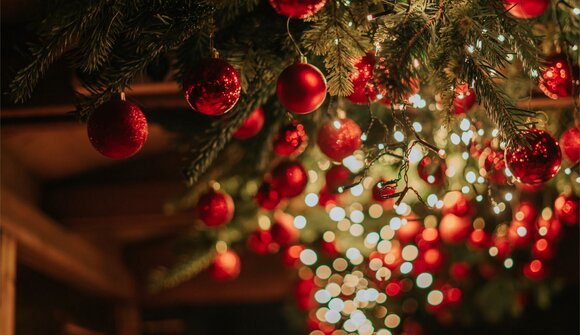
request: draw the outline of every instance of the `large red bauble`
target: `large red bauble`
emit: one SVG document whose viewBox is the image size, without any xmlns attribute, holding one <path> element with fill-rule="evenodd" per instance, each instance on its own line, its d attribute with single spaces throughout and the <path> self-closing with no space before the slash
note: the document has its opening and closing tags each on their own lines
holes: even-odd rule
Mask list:
<svg viewBox="0 0 580 335">
<path fill-rule="evenodd" d="M 239 257 L 234 251 L 228 250 L 228 251 L 216 254 L 209 269 L 212 278 L 218 281 L 223 281 L 235 279 L 239 276 L 241 266 Z"/>
<path fill-rule="evenodd" d="M 233 217 L 235 207 L 231 196 L 224 192 L 211 190 L 200 197 L 200 198 L 196 207 L 196 213 L 198 218 L 208 226 L 212 227 L 224 225 L 230 221 Z"/>
<path fill-rule="evenodd" d="M 272 185 L 275 190 L 278 191 L 281 196 L 285 198 L 291 198 L 301 194 L 304 190 L 308 181 L 308 176 L 306 171 L 299 162 L 286 161 L 280 164 L 276 167 L 272 173 Z"/>
<path fill-rule="evenodd" d="M 376 60 L 373 53 L 367 53 L 366 55 L 358 59 L 354 64 L 356 71 L 355 73 L 351 74 L 350 79 L 353 84 L 354 92 L 347 97 L 355 104 L 368 104 L 376 101 L 377 96 L 377 92 L 373 82 L 373 70 L 376 63 Z"/>
<path fill-rule="evenodd" d="M 562 194 L 555 200 L 554 207 L 554 211 L 557 218 L 561 221 L 569 225 L 575 225 L 579 223 L 579 203 L 580 199 L 574 195 L 570 196 Z"/>
<path fill-rule="evenodd" d="M 473 210 L 472 206 L 467 198 L 459 191 L 453 191 L 446 193 L 443 199 L 443 203 L 442 212 L 444 215 L 450 213 L 459 216 L 465 216 L 471 213 Z"/>
<path fill-rule="evenodd" d="M 326 185 L 330 192 L 335 192 L 341 187 L 348 185 L 350 181 L 352 176 L 351 172 L 347 168 L 342 165 L 334 165 L 326 172 L 325 177 Z"/>
<path fill-rule="evenodd" d="M 277 82 L 276 93 L 282 105 L 291 111 L 298 114 L 305 114 L 313 112 L 321 106 L 325 99 L 327 90 L 326 79 L 319 69 L 307 63 L 296 63 L 286 68 L 280 75 Z"/>
<path fill-rule="evenodd" d="M 571 72 L 566 57 L 561 55 L 559 55 L 548 58 L 545 67 L 542 71 L 539 82 L 539 87 L 545 95 L 552 99 L 556 99 L 571 96 L 573 84 L 573 78 L 575 74 Z"/>
<path fill-rule="evenodd" d="M 305 130 L 303 125 L 297 121 L 293 121 L 292 123 L 280 129 L 280 131 L 276 138 L 275 138 L 273 147 L 275 152 L 280 155 L 286 156 L 297 155 L 301 154 L 307 146 L 308 142 L 308 137 Z"/>
<path fill-rule="evenodd" d="M 405 219 L 406 223 L 402 224 L 400 228 L 396 231 L 395 235 L 398 240 L 403 244 L 408 244 L 414 242 L 418 234 L 420 234 L 423 229 L 423 225 L 419 220 L 415 219 Z"/>
<path fill-rule="evenodd" d="M 576 163 L 580 158 L 580 129 L 574 127 L 568 129 L 561 135 L 559 143 L 563 153 L 566 158 L 573 163 Z"/>
<path fill-rule="evenodd" d="M 455 97 L 453 101 L 454 111 L 456 115 L 459 115 L 468 112 L 472 108 L 475 103 L 476 99 L 475 91 L 466 84 L 462 84 L 455 88 Z"/>
<path fill-rule="evenodd" d="M 237 130 L 233 133 L 233 137 L 237 139 L 246 139 L 254 136 L 259 133 L 263 126 L 264 122 L 264 112 L 260 106 L 253 111 Z"/>
<path fill-rule="evenodd" d="M 270 5 L 274 8 L 277 13 L 294 18 L 303 19 L 314 14 L 324 7 L 326 0 L 269 0 Z"/>
<path fill-rule="evenodd" d="M 530 129 L 522 132 L 523 141 L 527 141 L 527 145 L 509 144 L 505 150 L 505 159 L 508 167 L 512 173 L 520 182 L 530 184 L 536 184 L 548 181 L 559 171 L 561 164 L 561 153 L 557 141 L 547 132 L 537 129 Z"/>
<path fill-rule="evenodd" d="M 453 244 L 458 243 L 462 241 L 469 236 L 472 229 L 471 219 L 468 217 L 460 217 L 453 214 L 445 214 L 442 218 L 439 224 L 439 233 L 441 238 L 444 242 Z"/>
<path fill-rule="evenodd" d="M 259 187 L 255 197 L 257 202 L 260 207 L 269 210 L 271 210 L 277 207 L 281 200 L 281 196 L 277 190 L 273 189 L 271 183 L 265 182 Z"/>
<path fill-rule="evenodd" d="M 294 217 L 288 214 L 279 212 L 274 215 L 274 222 L 270 229 L 273 241 L 282 247 L 284 247 L 296 241 L 299 235 L 299 231 L 294 226 Z"/>
<path fill-rule="evenodd" d="M 87 129 L 89 139 L 94 148 L 106 157 L 117 159 L 126 158 L 131 156 L 138 152 L 142 147 L 148 136 L 148 126 L 147 121 L 143 113 L 135 104 L 121 100 L 113 100 L 102 105 L 92 113 L 88 120 Z"/>
<path fill-rule="evenodd" d="M 517 18 L 527 19 L 536 17 L 542 14 L 546 10 L 550 3 L 550 0 L 504 0 L 504 7 L 508 10 L 511 15 Z"/>
<path fill-rule="evenodd" d="M 384 202 L 390 198 L 386 198 L 391 194 L 395 193 L 397 187 L 396 183 L 387 183 L 387 181 L 383 179 L 381 179 L 373 186 L 372 191 L 372 198 L 377 202 Z"/>
<path fill-rule="evenodd" d="M 417 170 L 420 178 L 429 184 L 435 186 L 440 186 L 444 182 L 445 178 L 446 167 L 445 160 L 438 157 L 425 156 L 419 163 L 417 166 Z"/>
<path fill-rule="evenodd" d="M 360 147 L 362 142 L 361 139 L 362 132 L 358 124 L 354 120 L 347 118 L 342 119 L 332 120 L 322 126 L 319 130 L 317 139 L 317 143 L 320 149 L 326 156 L 335 161 L 341 161 L 348 156 L 352 154 Z"/>
<path fill-rule="evenodd" d="M 208 115 L 221 115 L 227 113 L 236 103 L 240 97 L 241 89 L 241 80 L 237 71 L 228 63 L 222 59 L 214 58 L 209 58 L 196 63 L 190 71 L 184 78 L 183 85 L 185 97 L 191 108 L 200 113 Z"/>
</svg>

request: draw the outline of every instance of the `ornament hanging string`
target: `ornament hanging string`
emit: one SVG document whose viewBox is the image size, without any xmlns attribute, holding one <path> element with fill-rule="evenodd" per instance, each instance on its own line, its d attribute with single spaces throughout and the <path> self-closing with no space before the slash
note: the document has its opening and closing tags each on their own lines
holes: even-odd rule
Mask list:
<svg viewBox="0 0 580 335">
<path fill-rule="evenodd" d="M 298 44 L 291 33 L 290 28 L 290 22 L 291 18 L 289 17 L 288 17 L 286 26 L 287 30 L 287 33 L 295 49 L 299 55 L 300 61 L 301 62 L 306 62 L 306 57 L 302 52 Z"/>
<path fill-rule="evenodd" d="M 209 25 L 209 31 L 210 29 L 209 35 L 210 58 L 219 58 L 219 53 L 215 47 L 214 41 L 215 33 L 217 29 L 215 22 L 213 17 L 210 17 L 208 25 Z"/>
</svg>

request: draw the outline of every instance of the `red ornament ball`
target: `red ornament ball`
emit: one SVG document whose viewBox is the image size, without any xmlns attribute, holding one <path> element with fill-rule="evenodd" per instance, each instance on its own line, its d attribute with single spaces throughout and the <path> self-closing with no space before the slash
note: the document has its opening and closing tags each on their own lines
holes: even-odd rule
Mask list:
<svg viewBox="0 0 580 335">
<path fill-rule="evenodd" d="M 574 73 L 571 72 L 566 57 L 561 55 L 557 55 L 548 59 L 545 67 L 542 71 L 539 82 L 539 87 L 545 95 L 552 99 L 556 99 L 571 96 L 572 92 Z"/>
<path fill-rule="evenodd" d="M 523 140 L 527 141 L 527 145 L 512 144 L 507 146 L 505 150 L 505 158 L 507 166 L 518 181 L 529 184 L 536 184 L 548 181 L 559 171 L 561 164 L 561 153 L 557 141 L 547 132 L 537 129 L 530 129 L 522 132 Z"/>
<path fill-rule="evenodd" d="M 264 112 L 260 106 L 253 111 L 237 130 L 233 133 L 233 137 L 237 139 L 241 139 L 241 140 L 250 138 L 254 136 L 259 133 L 263 126 L 264 122 Z"/>
<path fill-rule="evenodd" d="M 423 225 L 418 219 L 412 218 L 403 218 L 403 223 L 400 227 L 395 234 L 396 238 L 403 244 L 408 244 L 414 242 L 416 237 L 421 233 L 423 229 Z"/>
<path fill-rule="evenodd" d="M 385 201 L 390 199 L 386 197 L 391 194 L 395 193 L 397 185 L 396 183 L 389 183 L 385 180 L 381 179 L 373 186 L 372 191 L 372 198 L 377 202 L 383 202 Z"/>
<path fill-rule="evenodd" d="M 563 222 L 569 225 L 575 225 L 579 223 L 579 203 L 580 199 L 574 195 L 570 196 L 562 194 L 555 200 L 554 207 L 554 211 L 558 219 Z"/>
<path fill-rule="evenodd" d="M 272 185 L 274 189 L 278 191 L 283 198 L 291 198 L 297 196 L 303 192 L 306 187 L 308 180 L 308 176 L 306 171 L 299 162 L 286 161 L 280 164 L 276 167 L 272 173 Z"/>
<path fill-rule="evenodd" d="M 325 174 L 326 185 L 328 189 L 332 192 L 336 192 L 339 188 L 348 185 L 350 181 L 352 176 L 351 172 L 347 168 L 342 165 L 333 165 Z"/>
<path fill-rule="evenodd" d="M 259 188 L 257 192 L 255 197 L 258 204 L 261 208 L 269 210 L 275 209 L 282 200 L 281 196 L 278 191 L 274 189 L 270 183 L 264 182 Z"/>
<path fill-rule="evenodd" d="M 215 255 L 209 270 L 211 275 L 214 280 L 221 281 L 231 280 L 237 278 L 240 273 L 241 266 L 239 256 L 233 251 L 229 250 L 225 252 L 219 253 Z"/>
<path fill-rule="evenodd" d="M 270 229 L 273 241 L 277 243 L 279 246 L 284 247 L 294 242 L 298 239 L 299 235 L 299 231 L 294 226 L 294 217 L 288 214 L 279 212 L 274 215 L 274 222 Z"/>
<path fill-rule="evenodd" d="M 312 112 L 319 108 L 325 100 L 327 91 L 326 80 L 324 76 L 319 69 L 312 65 L 305 63 L 296 63 L 286 68 L 280 75 L 277 82 L 276 93 L 282 105 L 289 110 L 297 114 L 307 114 Z"/>
<path fill-rule="evenodd" d="M 439 233 L 441 238 L 444 242 L 452 244 L 458 243 L 462 241 L 470 235 L 472 228 L 472 223 L 470 217 L 460 217 L 453 214 L 445 214 L 442 218 L 439 224 Z"/>
<path fill-rule="evenodd" d="M 541 15 L 546 10 L 550 3 L 550 0 L 504 0 L 504 7 L 508 10 L 511 15 L 517 18 L 527 19 L 536 17 Z"/>
<path fill-rule="evenodd" d="M 462 84 L 455 88 L 455 97 L 453 101 L 454 111 L 456 115 L 464 114 L 470 110 L 476 102 L 476 98 L 475 91 L 466 84 Z"/>
<path fill-rule="evenodd" d="M 314 14 L 324 7 L 326 0 L 269 0 L 270 5 L 274 8 L 277 13 L 283 15 L 293 18 L 303 19 L 310 16 Z"/>
<path fill-rule="evenodd" d="M 348 96 L 348 99 L 354 103 L 363 105 L 375 102 L 377 98 L 377 92 L 373 82 L 373 72 L 376 61 L 375 57 L 373 53 L 367 53 L 366 55 L 358 59 L 354 64 L 356 71 L 355 73 L 351 74 L 350 79 L 353 85 L 354 92 Z"/>
<path fill-rule="evenodd" d="M 303 125 L 297 121 L 293 121 L 292 123 L 282 128 L 276 138 L 275 138 L 273 147 L 275 152 L 280 155 L 285 156 L 298 155 L 302 153 L 307 146 L 308 142 L 308 137 L 305 130 Z"/>
<path fill-rule="evenodd" d="M 213 116 L 222 115 L 231 110 L 238 100 L 240 96 L 241 88 L 241 80 L 239 74 L 230 64 L 223 60 L 218 58 L 210 58 L 198 62 L 185 77 L 183 82 L 184 94 L 187 101 L 192 109 L 200 113 Z"/>
<path fill-rule="evenodd" d="M 459 216 L 465 216 L 471 213 L 473 210 L 472 206 L 467 198 L 459 191 L 453 191 L 446 193 L 443 199 L 443 203 L 442 212 L 444 215 L 450 213 Z"/>
<path fill-rule="evenodd" d="M 580 160 L 580 129 L 574 127 L 568 129 L 561 135 L 559 143 L 561 148 L 564 155 L 570 162 L 575 163 Z"/>
<path fill-rule="evenodd" d="M 320 149 L 326 156 L 335 161 L 341 161 L 348 156 L 352 154 L 360 147 L 362 142 L 361 139 L 362 132 L 358 124 L 354 120 L 347 118 L 333 120 L 323 125 L 319 130 L 317 139 L 317 143 Z"/>
<path fill-rule="evenodd" d="M 417 170 L 420 178 L 429 184 L 434 186 L 438 186 L 442 185 L 445 179 L 446 165 L 444 160 L 438 157 L 425 156 L 419 163 L 417 167 Z"/>
<path fill-rule="evenodd" d="M 211 227 L 220 226 L 228 223 L 233 218 L 235 207 L 231 196 L 224 192 L 211 190 L 200 197 L 196 209 L 197 217 L 206 225 Z"/>
<path fill-rule="evenodd" d="M 94 148 L 103 155 L 110 158 L 118 159 L 130 157 L 136 153 L 141 149 L 147 138 L 148 134 L 148 126 L 147 121 L 143 113 L 135 104 L 121 100 L 113 100 L 102 105 L 92 113 L 88 120 L 87 129 L 89 139 Z"/>
</svg>

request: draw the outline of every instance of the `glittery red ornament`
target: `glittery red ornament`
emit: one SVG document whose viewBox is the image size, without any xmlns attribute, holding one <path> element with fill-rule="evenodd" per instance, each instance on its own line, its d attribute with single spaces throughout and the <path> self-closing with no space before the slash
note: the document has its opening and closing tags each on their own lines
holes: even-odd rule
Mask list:
<svg viewBox="0 0 580 335">
<path fill-rule="evenodd" d="M 263 126 L 264 122 L 264 112 L 260 106 L 253 111 L 237 130 L 233 133 L 233 137 L 237 139 L 246 139 L 254 136 L 259 133 Z"/>
<path fill-rule="evenodd" d="M 490 245 L 491 239 L 491 238 L 488 233 L 487 233 L 482 229 L 474 229 L 470 234 L 468 240 L 468 245 L 473 248 L 477 249 L 486 248 Z"/>
<path fill-rule="evenodd" d="M 542 14 L 546 10 L 550 3 L 550 0 L 504 0 L 504 7 L 508 10 L 511 15 L 517 18 L 527 19 L 536 17 Z"/>
<path fill-rule="evenodd" d="M 280 129 L 280 131 L 276 138 L 275 138 L 273 147 L 275 152 L 280 155 L 286 156 L 297 155 L 301 154 L 306 148 L 308 143 L 308 137 L 304 128 L 302 124 L 295 120 L 291 123 Z"/>
<path fill-rule="evenodd" d="M 579 223 L 579 198 L 574 195 L 570 196 L 562 194 L 555 200 L 554 207 L 554 212 L 557 218 L 561 221 L 569 225 L 575 225 Z"/>
<path fill-rule="evenodd" d="M 270 229 L 273 241 L 282 247 L 284 247 L 296 241 L 299 235 L 299 231 L 294 226 L 294 217 L 285 213 L 279 212 L 274 215 L 274 222 Z"/>
<path fill-rule="evenodd" d="M 472 108 L 475 103 L 476 99 L 475 91 L 466 84 L 462 84 L 455 88 L 455 97 L 453 101 L 454 111 L 456 115 L 459 115 L 468 112 Z"/>
<path fill-rule="evenodd" d="M 269 210 L 276 208 L 280 202 L 281 202 L 282 198 L 279 192 L 272 187 L 271 183 L 265 181 L 259 188 L 257 192 L 255 197 L 257 202 L 260 207 Z"/>
<path fill-rule="evenodd" d="M 223 225 L 227 223 L 233 218 L 235 207 L 231 196 L 224 192 L 211 190 L 201 196 L 196 207 L 196 213 L 198 218 L 205 223 L 205 225 L 212 227 Z"/>
<path fill-rule="evenodd" d="M 529 145 L 523 145 L 511 144 L 506 147 L 505 154 L 506 164 L 512 173 L 519 181 L 529 184 L 535 184 L 545 182 L 554 177 L 559 170 L 561 165 L 561 153 L 557 141 L 547 132 L 537 129 L 530 129 L 522 133 L 523 139 Z"/>
<path fill-rule="evenodd" d="M 423 224 L 418 219 L 414 218 L 403 218 L 402 220 L 403 222 L 400 227 L 395 233 L 396 238 L 403 244 L 408 244 L 414 242 L 416 237 L 422 232 L 423 228 Z"/>
<path fill-rule="evenodd" d="M 277 82 L 276 92 L 279 100 L 284 107 L 293 112 L 299 114 L 305 114 L 313 112 L 321 106 L 325 99 L 327 90 L 326 79 L 319 69 L 312 65 L 305 63 L 296 63 L 286 68 L 280 75 Z"/>
<path fill-rule="evenodd" d="M 263 255 L 277 252 L 279 249 L 279 245 L 273 241 L 273 239 L 270 230 L 257 229 L 249 235 L 247 242 L 248 248 L 258 255 Z"/>
<path fill-rule="evenodd" d="M 272 171 L 272 185 L 274 189 L 278 191 L 281 196 L 285 198 L 291 198 L 301 194 L 304 190 L 308 181 L 308 176 L 306 171 L 299 162 L 286 161 L 280 164 Z"/>
<path fill-rule="evenodd" d="M 572 127 L 567 130 L 561 135 L 559 143 L 561 148 L 564 155 L 570 162 L 575 163 L 580 159 L 580 129 L 576 128 L 577 127 Z"/>
<path fill-rule="evenodd" d="M 465 216 L 473 212 L 473 208 L 469 201 L 464 194 L 459 191 L 453 191 L 446 193 L 443 199 L 443 203 L 442 212 L 444 215 L 450 213 L 459 216 Z"/>
<path fill-rule="evenodd" d="M 442 240 L 447 243 L 453 244 L 458 243 L 462 241 L 469 236 L 472 229 L 472 223 L 470 217 L 460 217 L 453 214 L 445 214 L 442 218 L 439 224 L 439 233 Z"/>
<path fill-rule="evenodd" d="M 239 275 L 241 267 L 239 256 L 232 250 L 228 250 L 228 251 L 216 254 L 209 269 L 210 274 L 214 280 L 221 281 L 231 280 L 237 278 Z"/>
<path fill-rule="evenodd" d="M 300 262 L 300 253 L 305 249 L 304 245 L 297 244 L 299 245 L 293 245 L 286 248 L 284 250 L 282 253 L 282 260 L 285 265 L 289 267 L 295 267 L 299 266 Z"/>
<path fill-rule="evenodd" d="M 539 82 L 539 87 L 545 95 L 552 99 L 556 99 L 571 96 L 573 84 L 573 77 L 578 74 L 571 72 L 565 56 L 558 55 L 553 57 L 548 58 L 545 67 L 542 71 Z"/>
<path fill-rule="evenodd" d="M 332 192 L 336 192 L 341 187 L 348 185 L 351 180 L 352 176 L 351 172 L 347 168 L 342 165 L 334 165 L 325 173 L 325 179 L 327 188 Z"/>
<path fill-rule="evenodd" d="M 310 16 L 314 14 L 324 7 L 326 0 L 269 0 L 270 5 L 274 8 L 277 13 L 294 18 L 303 19 Z"/>
<path fill-rule="evenodd" d="M 539 280 L 544 279 L 547 273 L 546 270 L 545 266 L 540 260 L 536 259 L 524 265 L 523 270 L 523 274 L 528 278 L 532 280 Z"/>
<path fill-rule="evenodd" d="M 223 60 L 218 58 L 209 58 L 196 63 L 190 71 L 184 78 L 183 86 L 185 97 L 191 108 L 200 113 L 208 115 L 221 115 L 227 113 L 236 103 L 240 97 L 241 87 L 241 80 L 239 74 L 230 64 Z"/>
<path fill-rule="evenodd" d="M 317 142 L 320 149 L 326 156 L 335 161 L 341 161 L 348 156 L 352 154 L 360 147 L 362 142 L 361 139 L 362 132 L 358 124 L 350 118 L 345 118 L 341 119 L 332 120 L 321 126 L 318 133 Z"/>
<path fill-rule="evenodd" d="M 87 131 L 89 139 L 94 148 L 106 157 L 117 159 L 126 158 L 131 156 L 138 152 L 142 147 L 146 140 L 148 135 L 148 126 L 146 118 L 140 109 L 134 104 L 127 101 L 119 100 L 112 100 L 102 105 L 92 113 L 88 120 L 87 127 Z"/>
<path fill-rule="evenodd" d="M 373 53 L 367 53 L 366 55 L 358 59 L 354 64 L 356 71 L 355 73 L 351 74 L 350 79 L 353 85 L 354 90 L 352 94 L 348 96 L 349 100 L 356 104 L 368 104 L 376 101 L 377 97 L 377 92 L 373 82 L 373 70 L 376 63 L 375 57 Z"/>
<path fill-rule="evenodd" d="M 504 153 L 500 151 L 487 147 L 481 153 L 479 157 L 479 166 L 481 167 L 482 175 L 490 181 L 495 184 L 504 184 L 507 182 L 507 178 L 504 172 L 505 170 L 505 164 Z"/>
<path fill-rule="evenodd" d="M 389 183 L 385 180 L 381 179 L 373 186 L 372 191 L 372 197 L 374 201 L 379 202 L 384 202 L 389 199 L 386 197 L 389 195 L 395 193 L 397 187 L 396 183 Z"/>
<path fill-rule="evenodd" d="M 434 186 L 438 186 L 442 185 L 445 179 L 446 165 L 445 160 L 438 157 L 426 156 L 419 162 L 417 166 L 417 170 L 420 178 L 429 184 Z"/>
</svg>

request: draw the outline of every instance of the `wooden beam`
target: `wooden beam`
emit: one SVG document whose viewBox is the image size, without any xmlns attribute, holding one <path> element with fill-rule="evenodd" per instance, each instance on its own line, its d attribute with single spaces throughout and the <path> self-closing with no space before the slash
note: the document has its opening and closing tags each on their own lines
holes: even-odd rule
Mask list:
<svg viewBox="0 0 580 335">
<path fill-rule="evenodd" d="M 18 243 L 19 247 L 18 259 L 34 269 L 40 272 L 67 283 L 75 287 L 107 297 L 121 299 L 132 299 L 135 294 L 134 282 L 119 258 L 109 254 L 98 248 L 87 240 L 69 231 L 49 218 L 8 190 L 2 190 L 0 222 L 0 227 L 14 237 Z"/>
<path fill-rule="evenodd" d="M 0 313 L 0 334 L 9 335 L 14 335 L 15 308 L 15 292 L 16 270 L 16 239 L 7 232 L 0 228 Z"/>
</svg>

